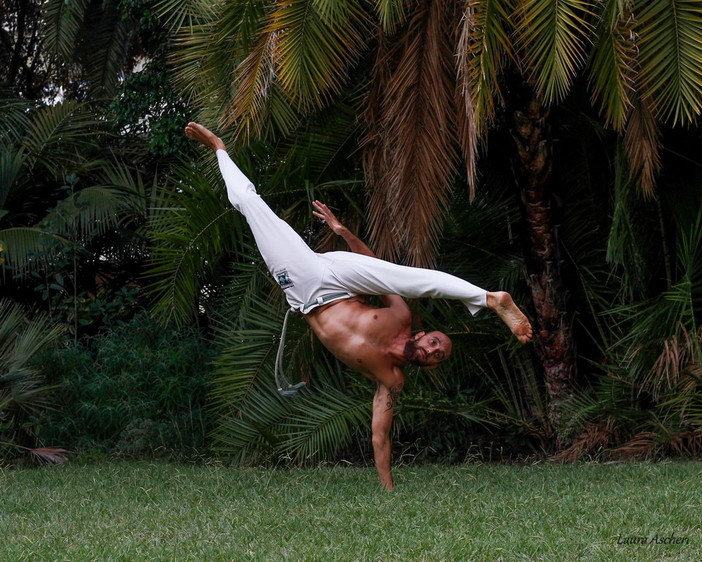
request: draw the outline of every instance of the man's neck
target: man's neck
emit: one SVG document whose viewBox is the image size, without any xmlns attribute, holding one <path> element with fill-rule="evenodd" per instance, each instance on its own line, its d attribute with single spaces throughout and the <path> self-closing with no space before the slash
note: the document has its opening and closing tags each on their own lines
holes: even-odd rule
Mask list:
<svg viewBox="0 0 702 562">
<path fill-rule="evenodd" d="M 392 341 L 388 347 L 388 354 L 396 361 L 397 365 L 401 367 L 405 365 L 407 362 L 405 355 L 405 350 L 407 342 L 412 338 L 408 334 L 403 334 L 398 336 Z"/>
</svg>

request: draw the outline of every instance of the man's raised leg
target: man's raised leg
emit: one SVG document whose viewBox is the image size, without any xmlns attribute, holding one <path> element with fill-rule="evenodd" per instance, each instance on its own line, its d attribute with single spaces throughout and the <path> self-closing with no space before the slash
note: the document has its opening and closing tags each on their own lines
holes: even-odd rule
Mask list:
<svg viewBox="0 0 702 562">
<path fill-rule="evenodd" d="M 233 206 L 244 215 L 250 227 L 259 250 L 271 274 L 285 292 L 289 303 L 295 308 L 299 308 L 309 300 L 309 294 L 322 276 L 322 265 L 315 254 L 293 228 L 275 214 L 256 192 L 254 185 L 239 169 L 226 152 L 226 147 L 223 141 L 213 133 L 201 125 L 191 122 L 185 127 L 185 132 L 188 137 L 201 143 L 215 152 L 223 178 L 227 188 L 228 197 Z"/>
</svg>

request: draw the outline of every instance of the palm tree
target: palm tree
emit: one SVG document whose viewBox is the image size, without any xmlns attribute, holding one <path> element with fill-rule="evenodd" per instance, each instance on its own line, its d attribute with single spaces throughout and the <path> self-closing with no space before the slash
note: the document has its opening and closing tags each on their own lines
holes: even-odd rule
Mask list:
<svg viewBox="0 0 702 562">
<path fill-rule="evenodd" d="M 174 57 L 180 84 L 202 109 L 202 118 L 221 127 L 230 126 L 232 138 L 241 142 L 288 136 L 316 112 L 332 107 L 340 99 L 353 99 L 357 115 L 363 118 L 362 159 L 369 197 L 368 216 L 371 242 L 381 257 L 432 266 L 450 192 L 462 174 L 471 192 L 480 187 L 477 164 L 480 147 L 493 127 L 508 127 L 513 133 L 512 165 L 523 206 L 525 261 L 538 336 L 536 346 L 551 401 L 549 419 L 556 428 L 562 426 L 560 407 L 570 396 L 575 364 L 572 318 L 560 269 L 562 260 L 555 221 L 552 215 L 554 150 L 550 111 L 585 84 L 605 124 L 623 137 L 630 173 L 644 194 L 652 195 L 659 166 L 660 124 L 678 126 L 694 123 L 702 104 L 702 47 L 696 39 L 702 30 L 702 7 L 684 0 L 561 0 L 382 1 L 372 5 L 357 0 L 335 1 L 294 0 L 287 3 L 225 2 L 215 7 L 167 0 L 161 8 L 179 34 L 180 49 Z"/>
</svg>

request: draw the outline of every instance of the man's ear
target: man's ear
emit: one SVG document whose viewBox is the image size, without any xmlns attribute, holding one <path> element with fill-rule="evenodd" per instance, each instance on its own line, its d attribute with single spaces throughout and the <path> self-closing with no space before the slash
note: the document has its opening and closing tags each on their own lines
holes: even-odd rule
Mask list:
<svg viewBox="0 0 702 562">
<path fill-rule="evenodd" d="M 426 332 L 422 331 L 416 333 L 412 339 L 413 341 L 417 341 L 419 339 L 423 336 L 424 336 Z"/>
</svg>

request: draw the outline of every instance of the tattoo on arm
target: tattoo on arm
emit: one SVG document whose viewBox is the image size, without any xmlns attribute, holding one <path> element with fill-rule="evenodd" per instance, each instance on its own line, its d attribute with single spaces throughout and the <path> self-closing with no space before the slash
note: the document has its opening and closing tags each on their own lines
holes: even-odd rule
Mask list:
<svg viewBox="0 0 702 562">
<path fill-rule="evenodd" d="M 400 393 L 402 389 L 402 385 L 396 385 L 388 389 L 387 401 L 386 405 L 388 410 L 393 409 L 399 397 Z"/>
</svg>

